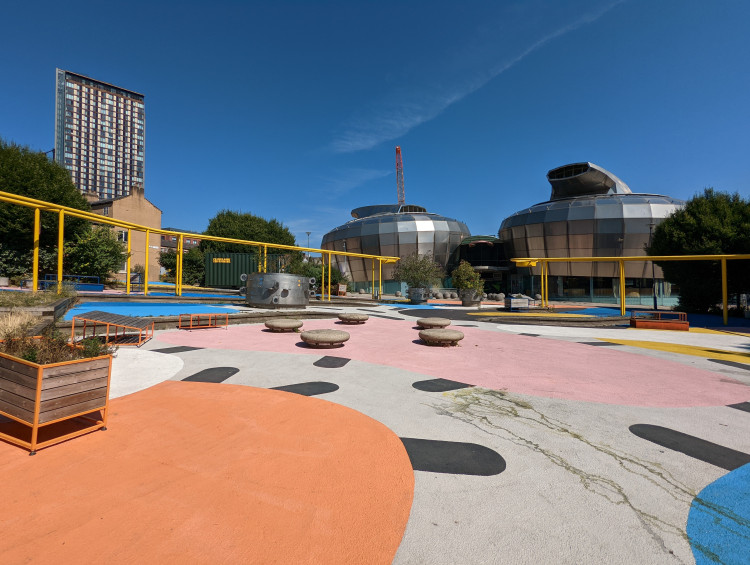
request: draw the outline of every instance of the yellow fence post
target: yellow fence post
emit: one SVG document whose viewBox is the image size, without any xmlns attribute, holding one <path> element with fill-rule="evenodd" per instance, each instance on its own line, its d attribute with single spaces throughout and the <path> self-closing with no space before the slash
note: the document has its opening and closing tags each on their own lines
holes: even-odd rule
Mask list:
<svg viewBox="0 0 750 565">
<path fill-rule="evenodd" d="M 178 297 L 182 295 L 183 257 L 183 235 L 178 235 L 178 247 L 176 271 L 175 289 L 175 293 Z"/>
<path fill-rule="evenodd" d="M 268 255 L 267 246 L 263 246 L 263 273 L 267 273 L 267 257 Z"/>
<path fill-rule="evenodd" d="M 320 285 L 321 293 L 321 300 L 325 299 L 325 277 L 326 273 L 325 262 L 325 255 L 321 254 L 321 268 L 322 266 L 321 275 Z"/>
<path fill-rule="evenodd" d="M 39 272 L 39 260 L 40 226 L 40 208 L 36 207 L 34 210 L 33 247 L 33 261 L 32 284 L 32 292 L 36 293 L 38 288 Z"/>
<path fill-rule="evenodd" d="M 131 237 L 132 236 L 131 229 L 128 229 L 127 234 L 127 248 L 126 271 L 126 294 L 130 294 L 131 290 L 131 282 L 130 278 L 131 268 L 131 252 L 132 248 Z"/>
<path fill-rule="evenodd" d="M 728 325 L 728 297 L 727 276 L 726 259 L 722 258 L 721 261 L 722 289 L 723 320 L 723 325 Z"/>
<path fill-rule="evenodd" d="M 332 253 L 329 252 L 328 257 L 328 300 L 330 303 L 331 299 L 331 283 L 332 261 Z"/>
<path fill-rule="evenodd" d="M 545 308 L 545 263 L 543 260 L 541 263 L 540 279 L 541 293 L 540 291 L 541 297 L 541 306 Z"/>
<path fill-rule="evenodd" d="M 379 291 L 378 296 L 381 301 L 382 299 L 382 291 L 383 293 L 382 284 L 382 260 L 378 259 L 379 265 Z"/>
<path fill-rule="evenodd" d="M 145 233 L 146 234 L 145 253 L 144 275 L 143 288 L 144 292 L 144 296 L 148 296 L 148 287 L 149 265 L 149 252 L 150 234 L 150 230 L 147 229 Z"/>
<path fill-rule="evenodd" d="M 57 274 L 57 292 L 59 295 L 62 291 L 63 269 L 64 247 L 64 211 L 60 209 L 58 219 L 58 251 Z"/>
<path fill-rule="evenodd" d="M 620 293 L 621 315 L 623 318 L 626 314 L 625 289 L 625 275 L 624 262 L 621 258 L 619 261 L 619 270 Z"/>
<path fill-rule="evenodd" d="M 375 278 L 374 257 L 371 261 L 371 291 L 371 298 L 375 299 L 375 281 L 374 276 Z"/>
</svg>

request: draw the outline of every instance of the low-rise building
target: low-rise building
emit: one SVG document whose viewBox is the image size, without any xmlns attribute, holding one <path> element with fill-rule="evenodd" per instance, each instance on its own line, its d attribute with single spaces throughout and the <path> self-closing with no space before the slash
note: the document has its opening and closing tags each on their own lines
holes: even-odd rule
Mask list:
<svg viewBox="0 0 750 565">
<path fill-rule="evenodd" d="M 161 229 L 161 219 L 162 211 L 146 198 L 142 186 L 134 185 L 129 195 L 100 200 L 90 201 L 92 212 L 114 219 L 133 223 L 156 229 Z M 138 265 L 145 266 L 146 258 L 146 233 L 130 229 L 131 237 L 131 272 Z M 156 280 L 160 271 L 160 267 L 158 261 L 161 248 L 161 234 L 150 234 L 148 243 L 149 253 L 149 279 Z M 119 239 L 127 244 L 128 230 L 122 228 L 114 227 Z M 124 280 L 126 267 L 124 263 L 117 275 L 118 280 Z"/>
</svg>

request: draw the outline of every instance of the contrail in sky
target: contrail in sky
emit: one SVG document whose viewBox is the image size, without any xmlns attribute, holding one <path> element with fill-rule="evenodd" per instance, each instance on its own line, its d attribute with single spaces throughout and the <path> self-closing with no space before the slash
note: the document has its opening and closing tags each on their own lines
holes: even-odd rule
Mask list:
<svg viewBox="0 0 750 565">
<path fill-rule="evenodd" d="M 400 104 L 383 110 L 365 120 L 357 120 L 330 144 L 330 148 L 337 153 L 347 153 L 370 149 L 382 143 L 403 136 L 415 127 L 433 119 L 450 106 L 480 89 L 493 79 L 505 72 L 548 43 L 585 25 L 592 23 L 626 0 L 618 0 L 598 10 L 584 16 L 573 22 L 554 31 L 535 42 L 513 58 L 489 70 L 481 77 L 469 82 L 454 90 L 428 94 L 420 93 L 419 100 Z"/>
</svg>

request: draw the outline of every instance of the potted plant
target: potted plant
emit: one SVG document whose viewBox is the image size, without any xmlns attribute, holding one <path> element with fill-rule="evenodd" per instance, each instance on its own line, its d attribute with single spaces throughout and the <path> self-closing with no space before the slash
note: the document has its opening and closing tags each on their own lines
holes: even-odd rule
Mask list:
<svg viewBox="0 0 750 565">
<path fill-rule="evenodd" d="M 440 282 L 444 274 L 443 268 L 437 263 L 430 254 L 420 255 L 416 253 L 401 259 L 397 264 L 393 273 L 393 278 L 398 281 L 406 283 L 409 288 L 409 297 L 412 304 L 418 304 L 426 301 L 429 289 L 434 285 Z"/>
<path fill-rule="evenodd" d="M 39 449 L 99 429 L 105 429 L 106 425 L 113 347 L 103 346 L 99 340 L 92 338 L 75 345 L 69 343 L 52 325 L 39 336 L 29 336 L 31 323 L 14 321 L 12 314 L 7 314 L 0 322 L 0 414 L 31 429 L 29 434 L 0 433 L 1 439 L 29 449 L 32 455 Z M 39 429 L 72 418 L 76 420 L 75 430 L 66 429 L 62 435 L 51 433 L 49 439 L 39 440 Z"/>
<path fill-rule="evenodd" d="M 466 260 L 462 260 L 458 266 L 452 273 L 452 284 L 454 288 L 458 289 L 462 302 L 462 306 L 471 306 L 478 305 L 481 301 L 484 288 L 484 282 L 481 277 Z"/>
</svg>

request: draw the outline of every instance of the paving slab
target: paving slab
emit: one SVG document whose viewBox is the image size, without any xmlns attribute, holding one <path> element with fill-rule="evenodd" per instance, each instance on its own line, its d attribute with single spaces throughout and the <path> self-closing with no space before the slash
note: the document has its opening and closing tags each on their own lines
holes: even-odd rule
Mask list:
<svg viewBox="0 0 750 565">
<path fill-rule="evenodd" d="M 229 427 L 203 427 L 199 443 L 189 431 L 194 419 L 181 426 L 167 419 L 167 437 L 188 449 L 215 445 L 221 456 L 191 463 L 168 453 L 135 457 L 145 493 L 136 500 L 140 508 L 161 508 L 175 478 L 165 460 L 207 479 L 232 477 L 238 490 L 259 488 L 238 470 L 256 466 L 255 449 L 268 449 L 280 467 L 268 472 L 291 473 L 332 455 L 331 447 L 303 430 L 258 428 L 251 417 L 256 409 L 307 426 L 296 413 L 313 414 L 305 405 L 288 405 L 252 392 L 275 387 L 303 393 L 325 392 L 316 399 L 274 390 L 265 392 L 346 410 L 382 427 L 390 443 L 396 437 L 400 447 L 383 459 L 376 439 L 341 419 L 333 427 L 336 437 L 376 458 L 366 460 L 396 478 L 400 523 L 368 523 L 371 540 L 360 553 L 327 552 L 325 563 L 375 562 L 448 564 L 501 563 L 690 563 L 703 555 L 687 532 L 699 531 L 700 546 L 728 556 L 750 554 L 747 539 L 728 536 L 749 521 L 750 495 L 742 490 L 745 465 L 730 472 L 716 464 L 715 453 L 731 453 L 737 462 L 750 452 L 750 373 L 737 361 L 716 364 L 707 355 L 747 353 L 747 336 L 719 333 L 680 332 L 679 337 L 664 332 L 506 325 L 473 320 L 459 348 L 429 348 L 415 344 L 414 317 L 401 314 L 393 307 L 372 307 L 367 325 L 352 326 L 344 354 L 330 355 L 298 345 L 299 336 L 264 332 L 262 325 L 231 327 L 226 331 L 198 335 L 162 330 L 139 351 L 183 363 L 152 365 L 153 379 L 177 381 L 210 369 L 231 367 L 238 369 L 221 383 L 164 383 L 112 402 L 118 412 L 137 406 L 139 395 L 153 404 L 165 386 L 186 386 L 241 394 L 243 415 Z M 282 501 L 285 508 L 309 509 L 307 516 L 328 516 L 329 502 L 306 502 L 306 488 L 261 493 L 261 501 Z M 213 559 L 242 560 L 251 544 L 265 543 L 225 532 L 219 537 L 225 543 Z M 366 472 L 355 469 L 326 497 L 346 505 Z M 326 529 L 339 527 L 328 521 L 315 530 L 293 530 L 317 548 L 333 543 Z M 46 474 L 71 464 L 62 450 L 83 447 L 86 436 L 39 453 L 57 453 Z M 298 554 L 281 542 L 277 562 L 315 562 L 317 553 Z M 633 430 L 671 430 L 680 443 L 656 442 Z M 197 416 L 202 419 L 227 407 L 207 393 Z M 695 513 L 702 492 L 721 513 L 722 520 Z M 18 482 L 24 467 L 2 467 L 10 447 L 0 444 L 2 475 Z M 30 544 L 18 550 L 0 543 L 0 557 L 34 556 Z M 291 539 L 279 521 L 265 528 L 266 539 Z M 163 556 L 147 544 L 128 556 L 143 561 Z M 210 506 L 192 508 L 191 520 L 208 521 L 215 518 Z M 54 523 L 45 524 L 50 548 L 62 539 Z M 115 497 L 126 497 L 132 484 L 125 479 L 118 490 L 103 482 Z M 618 339 L 658 344 L 662 350 L 612 343 Z M 334 320 L 305 320 L 311 328 L 336 328 Z M 163 543 L 177 548 L 178 535 L 161 530 Z M 140 531 L 128 521 L 117 536 L 131 536 Z M 84 498 L 82 504 L 93 516 L 102 505 Z M 237 453 L 220 446 L 226 430 Z M 131 359 L 124 356 L 117 362 L 126 374 Z M 372 549 L 383 538 L 387 551 Z M 465 454 L 461 461 L 450 458 L 458 450 Z M 412 484 L 403 478 L 405 462 Z M 178 409 L 189 415 L 192 403 Z M 93 549 L 85 558 L 100 557 Z M 611 344 L 593 348 L 592 342 Z"/>
</svg>

